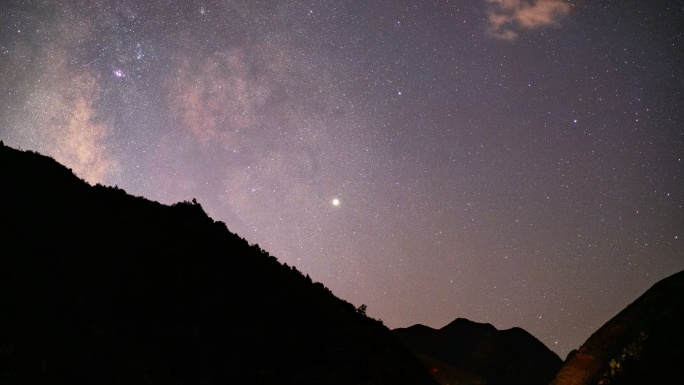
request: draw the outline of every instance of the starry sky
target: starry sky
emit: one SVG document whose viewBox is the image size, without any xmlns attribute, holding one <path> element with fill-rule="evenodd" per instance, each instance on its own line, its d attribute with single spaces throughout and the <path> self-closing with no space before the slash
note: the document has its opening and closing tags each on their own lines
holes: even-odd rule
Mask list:
<svg viewBox="0 0 684 385">
<path fill-rule="evenodd" d="M 49 154 L 89 182 L 117 185 L 130 193 L 168 204 L 196 198 L 214 219 L 224 221 L 231 230 L 330 288 L 336 295 L 352 303 L 368 305 L 368 314 L 392 328 L 420 323 L 438 328 L 460 316 L 500 328 L 523 327 L 564 358 L 596 329 L 659 280 L 684 268 L 684 1 L 451 0 L 432 1 L 274 0 L 141 1 L 71 0 L 4 0 L 0 5 L 0 138 L 8 145 Z"/>
</svg>

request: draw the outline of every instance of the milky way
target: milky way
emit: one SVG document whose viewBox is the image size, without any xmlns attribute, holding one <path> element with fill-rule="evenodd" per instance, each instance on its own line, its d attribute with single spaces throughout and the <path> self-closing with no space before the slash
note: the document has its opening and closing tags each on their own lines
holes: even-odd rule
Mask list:
<svg viewBox="0 0 684 385">
<path fill-rule="evenodd" d="M 214 219 L 330 288 L 336 295 L 357 305 L 368 304 L 368 314 L 395 328 L 420 323 L 439 328 L 459 316 L 499 327 L 522 326 L 562 356 L 580 345 L 592 332 L 658 280 L 684 268 L 684 162 L 684 6 L 682 2 L 519 0 L 362 2 L 358 1 L 6 1 L 0 6 L 0 139 L 9 145 L 46 153 L 69 167 L 87 182 L 117 185 L 131 193 L 166 203 L 196 198 Z"/>
</svg>

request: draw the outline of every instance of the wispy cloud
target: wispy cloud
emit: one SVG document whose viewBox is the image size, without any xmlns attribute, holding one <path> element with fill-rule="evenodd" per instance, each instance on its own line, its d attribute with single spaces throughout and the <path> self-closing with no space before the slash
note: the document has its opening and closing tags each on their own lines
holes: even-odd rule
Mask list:
<svg viewBox="0 0 684 385">
<path fill-rule="evenodd" d="M 530 30 L 556 24 L 558 20 L 569 13 L 571 8 L 570 4 L 562 0 L 485 0 L 490 4 L 487 13 L 489 24 L 489 32 L 494 38 L 511 41 L 516 39 L 521 30 Z"/>
<path fill-rule="evenodd" d="M 92 30 L 79 18 L 71 16 L 50 27 L 55 42 L 37 51 L 36 70 L 34 77 L 35 85 L 24 100 L 22 107 L 12 116 L 10 125 L 17 134 L 18 143 L 22 143 L 30 148 L 49 155 L 59 162 L 70 168 L 80 177 L 91 183 L 106 183 L 118 170 L 118 162 L 112 151 L 107 148 L 108 139 L 113 130 L 110 124 L 98 111 L 97 102 L 103 93 L 100 77 L 88 68 L 74 66 L 71 53 L 78 42 L 87 41 L 93 38 Z"/>
</svg>

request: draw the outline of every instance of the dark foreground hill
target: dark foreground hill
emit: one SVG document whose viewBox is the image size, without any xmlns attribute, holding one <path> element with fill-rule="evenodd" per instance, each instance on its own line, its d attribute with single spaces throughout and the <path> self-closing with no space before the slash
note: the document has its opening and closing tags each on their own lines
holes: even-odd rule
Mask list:
<svg viewBox="0 0 684 385">
<path fill-rule="evenodd" d="M 682 364 L 684 357 L 684 270 L 657 283 L 631 304 L 596 331 L 568 361 L 556 376 L 553 385 L 582 385 L 597 384 L 626 385 L 649 384 L 653 385 L 684 384 L 684 371 Z"/>
<path fill-rule="evenodd" d="M 429 384 L 434 383 L 423 367 L 384 325 L 363 315 L 350 304 L 335 297 L 329 290 L 228 231 L 225 224 L 209 219 L 199 204 L 186 202 L 168 206 L 126 194 L 122 189 L 99 186 L 91 187 L 49 157 L 0 146 L 0 384 Z"/>
<path fill-rule="evenodd" d="M 499 331 L 492 325 L 473 322 L 465 319 L 457 319 L 448 325 L 438 330 L 422 325 L 416 325 L 403 329 L 395 329 L 393 332 L 430 366 L 438 379 L 443 383 L 482 384 L 534 384 L 545 385 L 549 383 L 562 364 L 561 359 L 538 340 L 523 329 L 517 328 Z"/>
</svg>

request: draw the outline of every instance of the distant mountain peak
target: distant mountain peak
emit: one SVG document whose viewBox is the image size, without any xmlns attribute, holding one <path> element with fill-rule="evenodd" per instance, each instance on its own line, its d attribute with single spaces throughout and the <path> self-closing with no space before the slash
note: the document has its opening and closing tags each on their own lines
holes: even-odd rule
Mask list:
<svg viewBox="0 0 684 385">
<path fill-rule="evenodd" d="M 474 322 L 463 318 L 458 318 L 439 330 L 419 325 L 392 331 L 410 348 L 437 374 L 437 378 L 443 383 L 482 384 L 548 384 L 562 364 L 560 358 L 533 336 L 521 328 L 498 330 L 491 324 Z"/>
<path fill-rule="evenodd" d="M 453 321 L 442 328 L 440 330 L 460 329 L 465 328 L 479 328 L 483 330 L 497 331 L 496 327 L 491 324 L 487 323 L 480 323 L 463 318 L 458 318 Z"/>
</svg>

